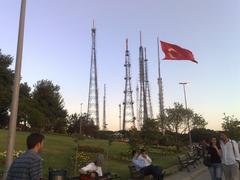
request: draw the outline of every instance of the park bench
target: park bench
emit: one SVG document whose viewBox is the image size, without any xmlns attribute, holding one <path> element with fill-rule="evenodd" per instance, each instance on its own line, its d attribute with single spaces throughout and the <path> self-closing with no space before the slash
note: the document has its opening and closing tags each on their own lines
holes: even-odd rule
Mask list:
<svg viewBox="0 0 240 180">
<path fill-rule="evenodd" d="M 194 152 L 187 152 L 187 157 L 188 155 L 189 159 L 194 161 L 196 165 L 197 164 L 201 164 L 201 159 L 200 161 L 201 157 L 200 155 L 196 155 L 198 154 Z"/>
<path fill-rule="evenodd" d="M 187 155 L 177 155 L 177 157 L 179 164 L 179 170 L 181 170 L 185 168 L 186 168 L 189 173 L 190 171 L 189 167 L 191 166 L 195 168 L 196 168 L 195 163 L 195 161 L 191 159 L 188 158 Z"/>
<path fill-rule="evenodd" d="M 152 180 L 153 178 L 151 175 L 145 176 L 139 171 L 138 172 L 134 165 L 129 165 L 128 168 L 129 166 L 130 179 L 133 180 Z"/>
</svg>

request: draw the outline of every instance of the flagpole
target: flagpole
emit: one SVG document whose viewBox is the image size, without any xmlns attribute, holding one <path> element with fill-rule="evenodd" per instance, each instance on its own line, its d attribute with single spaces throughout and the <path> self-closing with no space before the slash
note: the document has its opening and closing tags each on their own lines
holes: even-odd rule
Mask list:
<svg viewBox="0 0 240 180">
<path fill-rule="evenodd" d="M 24 29 L 25 18 L 26 4 L 26 0 L 22 0 L 21 3 L 21 7 L 19 25 L 18 39 L 17 50 L 16 60 L 15 69 L 15 73 L 13 89 L 12 97 L 11 112 L 9 123 L 8 140 L 8 145 L 6 161 L 6 169 L 4 177 L 6 178 L 6 175 L 9 168 L 13 160 L 13 154 L 15 141 L 16 131 L 16 123 L 18 107 L 19 94 L 20 84 L 21 73 L 22 55 L 23 49 Z"/>
<path fill-rule="evenodd" d="M 163 94 L 162 90 L 163 91 L 162 83 L 161 70 L 160 59 L 160 55 L 159 48 L 160 50 L 159 43 L 159 37 L 157 37 L 157 41 L 158 53 L 158 78 L 159 94 L 159 117 L 161 122 L 161 126 L 163 135 L 165 135 L 164 119 L 162 118 L 164 118 L 164 114 L 163 99 Z"/>
</svg>

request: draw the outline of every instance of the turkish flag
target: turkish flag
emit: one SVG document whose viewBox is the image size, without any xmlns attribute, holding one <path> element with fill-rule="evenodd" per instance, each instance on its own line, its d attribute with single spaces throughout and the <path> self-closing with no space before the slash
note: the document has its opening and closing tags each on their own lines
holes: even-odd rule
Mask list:
<svg viewBox="0 0 240 180">
<path fill-rule="evenodd" d="M 161 42 L 161 46 L 163 51 L 165 55 L 165 58 L 162 60 L 189 60 L 195 63 L 199 63 L 194 59 L 193 53 L 190 51 L 179 46 L 172 44 L 166 42 L 160 41 Z"/>
</svg>

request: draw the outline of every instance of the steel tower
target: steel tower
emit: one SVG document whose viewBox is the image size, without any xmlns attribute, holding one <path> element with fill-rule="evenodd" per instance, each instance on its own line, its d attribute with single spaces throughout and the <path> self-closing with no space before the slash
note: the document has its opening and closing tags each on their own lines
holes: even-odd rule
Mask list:
<svg viewBox="0 0 240 180">
<path fill-rule="evenodd" d="M 106 86 L 104 83 L 104 89 L 103 104 L 103 130 L 107 130 L 106 115 Z"/>
<path fill-rule="evenodd" d="M 137 118 L 136 116 L 137 123 L 137 127 L 139 130 L 142 126 L 142 122 L 140 118 L 139 109 L 140 111 L 139 100 L 139 87 L 137 82 L 136 91 L 136 112 Z"/>
<path fill-rule="evenodd" d="M 140 87 L 139 98 L 139 110 L 138 108 L 139 114 L 139 120 L 137 120 L 141 123 L 139 124 L 143 124 L 145 120 L 149 119 L 148 118 L 147 106 L 146 97 L 145 83 L 144 62 L 144 53 L 142 45 L 141 35 L 141 31 L 140 33 L 140 39 L 139 56 L 139 83 Z"/>
<path fill-rule="evenodd" d="M 89 89 L 88 104 L 88 117 L 93 119 L 94 123 L 98 126 L 99 129 L 99 111 L 98 90 L 97 71 L 96 52 L 96 28 L 94 27 L 94 23 L 93 21 L 93 26 L 91 30 L 92 40 L 91 58 L 90 75 Z"/>
<path fill-rule="evenodd" d="M 150 88 L 148 76 L 148 60 L 146 54 L 146 48 L 144 48 L 145 52 L 144 54 L 145 56 L 144 62 L 145 74 L 144 73 L 145 77 L 145 83 L 146 99 L 147 106 L 148 112 L 147 110 L 148 114 L 148 117 L 152 119 L 153 117 L 153 113 L 152 106 L 151 97 Z"/>
<path fill-rule="evenodd" d="M 126 43 L 125 60 L 125 65 L 124 63 L 125 69 L 125 87 L 124 94 L 123 111 L 123 130 L 126 130 L 127 126 L 127 123 L 131 123 L 134 127 L 135 125 L 134 109 L 133 106 L 132 90 L 131 85 L 131 69 L 130 71 L 131 65 L 130 60 L 130 56 L 128 48 L 128 39 L 126 39 Z"/>
</svg>

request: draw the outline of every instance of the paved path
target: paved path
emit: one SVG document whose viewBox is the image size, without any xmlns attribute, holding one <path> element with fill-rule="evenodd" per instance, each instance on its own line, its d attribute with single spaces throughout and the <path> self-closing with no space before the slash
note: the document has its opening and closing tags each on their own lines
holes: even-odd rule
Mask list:
<svg viewBox="0 0 240 180">
<path fill-rule="evenodd" d="M 206 170 L 198 176 L 193 179 L 195 180 L 211 180 L 210 175 L 208 171 L 209 170 Z M 223 175 L 222 180 L 225 180 L 224 176 Z"/>
<path fill-rule="evenodd" d="M 199 166 L 195 169 L 191 169 L 190 173 L 185 170 L 172 174 L 174 175 L 168 176 L 164 179 L 167 180 L 211 180 L 211 178 L 207 168 L 205 166 L 201 165 Z M 225 180 L 224 176 L 222 179 L 223 180 Z"/>
</svg>

